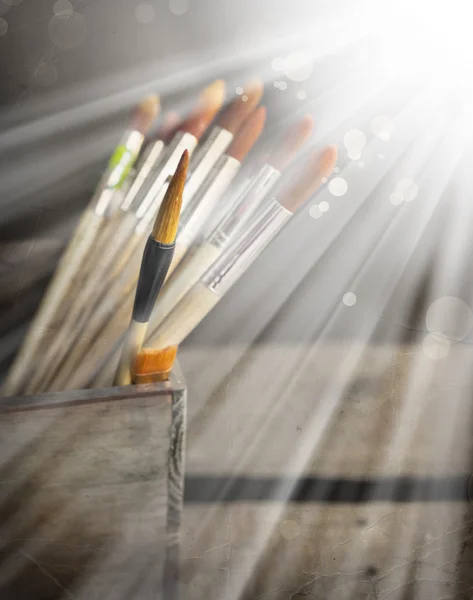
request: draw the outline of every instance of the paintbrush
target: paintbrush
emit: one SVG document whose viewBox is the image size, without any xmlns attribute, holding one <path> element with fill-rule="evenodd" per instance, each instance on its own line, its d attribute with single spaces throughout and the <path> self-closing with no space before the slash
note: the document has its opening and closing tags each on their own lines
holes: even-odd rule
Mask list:
<svg viewBox="0 0 473 600">
<path fill-rule="evenodd" d="M 136 167 L 133 178 L 120 206 L 121 211 L 126 212 L 133 202 L 139 191 L 148 179 L 153 177 L 155 173 L 158 169 L 165 149 L 165 142 L 161 139 L 156 139 L 148 144 L 141 157 L 139 162 Z"/>
<path fill-rule="evenodd" d="M 253 213 L 279 180 L 282 172 L 292 160 L 309 137 L 313 129 L 313 118 L 308 115 L 291 128 L 267 159 L 267 163 L 261 169 L 249 186 L 245 186 L 241 194 L 236 200 L 231 209 L 190 251 L 180 265 L 168 279 L 161 293 L 159 303 L 156 304 L 150 319 L 150 327 L 153 331 L 164 319 L 174 307 L 221 254 L 229 240 L 236 237 L 245 227 Z"/>
<path fill-rule="evenodd" d="M 133 202 L 137 207 L 136 213 L 138 220 L 145 219 L 150 215 L 151 221 L 157 212 L 161 203 L 167 188 L 166 184 L 170 176 L 174 173 L 183 151 L 186 150 L 191 154 L 205 131 L 223 104 L 225 92 L 225 83 L 221 80 L 216 80 L 200 94 L 197 104 L 186 119 L 181 124 L 167 147 L 163 157 L 158 166 L 156 172 L 152 172 L 148 178 L 144 181 L 136 195 L 128 194 L 122 207 L 126 212 Z"/>
<path fill-rule="evenodd" d="M 146 348 L 139 351 L 134 362 L 132 377 L 133 384 L 142 384 L 166 381 L 168 378 L 177 354 L 178 346 L 173 346 L 162 350 L 158 350 Z"/>
<path fill-rule="evenodd" d="M 113 366 L 109 367 L 108 371 L 107 385 L 111 385 L 118 366 L 120 355 L 119 344 L 123 338 L 124 325 L 130 321 L 132 310 L 137 278 L 136 273 L 139 272 L 141 257 L 134 256 L 122 277 L 113 283 L 110 293 L 106 295 L 96 310 L 91 313 L 87 328 L 75 341 L 59 371 L 48 385 L 49 392 L 88 386 L 95 371 L 101 368 L 104 361 L 114 352 Z"/>
<path fill-rule="evenodd" d="M 188 118 L 181 123 L 176 113 L 169 113 L 159 135 L 164 139 L 158 139 L 152 146 L 152 155 L 145 165 L 148 174 L 139 173 L 137 179 L 132 185 L 120 209 L 124 212 L 133 215 L 129 220 L 129 226 L 137 239 L 149 233 L 149 229 L 162 201 L 167 188 L 167 182 L 175 170 L 184 150 L 187 150 L 190 156 L 211 121 L 222 105 L 224 99 L 225 85 L 223 81 L 217 79 L 201 93 L 195 106 Z M 158 152 L 164 142 L 173 132 L 172 140 L 162 154 Z M 127 263 L 128 256 L 121 261 Z"/>
<path fill-rule="evenodd" d="M 264 88 L 260 80 L 256 79 L 249 82 L 245 87 L 242 95 L 236 97 L 224 111 L 211 129 L 207 138 L 196 150 L 192 156 L 189 168 L 189 177 L 184 192 L 182 209 L 183 213 L 219 159 L 231 143 L 236 133 L 254 110 L 262 97 Z"/>
<path fill-rule="evenodd" d="M 265 114 L 265 108 L 259 108 L 248 118 L 241 129 L 236 135 L 227 153 L 219 159 L 201 188 L 189 205 L 187 210 L 182 210 L 181 223 L 184 219 L 184 227 L 180 228 L 180 232 L 177 239 L 173 260 L 170 269 L 171 270 L 177 265 L 187 249 L 192 239 L 191 232 L 198 232 L 217 202 L 240 168 L 241 162 L 257 140 L 264 126 Z M 118 316 L 113 315 L 110 325 L 106 326 L 105 335 L 118 329 L 117 322 Z M 57 389 L 58 384 L 66 385 L 65 374 L 61 374 L 60 378 L 53 388 Z M 131 311 L 132 298 L 130 294 L 125 301 L 129 307 L 127 311 Z M 233 116 L 232 120 L 236 123 L 235 104 L 231 107 Z M 82 348 L 86 348 L 87 340 L 79 344 Z M 74 357 L 78 358 L 78 350 L 73 349 Z M 69 361 L 68 373 L 70 373 L 72 361 Z M 121 317 L 124 312 L 120 311 Z"/>
<path fill-rule="evenodd" d="M 125 197 L 134 198 L 146 179 L 148 178 L 154 169 L 156 171 L 158 165 L 164 149 L 166 141 L 159 131 L 143 148 L 120 190 L 119 196 L 122 200 L 116 205 L 122 208 Z M 160 130 L 166 125 L 170 115 L 166 115 L 163 125 Z M 175 113 L 171 113 L 171 119 L 174 119 Z"/>
<path fill-rule="evenodd" d="M 175 271 L 167 281 L 154 308 L 150 321 L 150 330 L 153 331 L 177 303 L 198 280 L 222 252 L 224 246 L 232 236 L 237 235 L 258 205 L 274 186 L 279 179 L 281 172 L 294 157 L 311 133 L 313 126 L 313 117 L 305 116 L 282 139 L 269 156 L 268 162 L 250 185 L 245 185 L 230 211 L 208 234 L 186 257 L 182 266 Z M 108 385 L 116 368 L 118 356 L 114 355 L 94 381 L 95 385 Z M 120 319 L 126 319 L 127 308 L 113 316 L 105 335 L 112 337 L 119 329 Z M 178 234 L 176 248 L 180 239 Z"/>
<path fill-rule="evenodd" d="M 322 154 L 318 152 L 311 157 L 301 176 L 281 197 L 281 202 L 273 197 L 259 206 L 251 220 L 251 225 L 226 247 L 222 254 L 174 308 L 159 326 L 146 337 L 146 343 L 157 350 L 179 345 L 213 308 L 249 267 L 295 212 L 315 191 L 319 187 L 322 178 L 329 176 L 336 162 L 337 153 L 335 147 L 329 147 Z"/>
<path fill-rule="evenodd" d="M 254 145 L 261 134 L 264 126 L 266 115 L 266 107 L 259 107 L 251 114 L 235 137 L 228 150 L 217 162 L 197 194 L 182 212 L 175 252 L 172 264 L 169 271 L 169 275 L 173 272 L 203 228 L 215 209 L 220 199 L 240 169 L 242 162 Z"/>
<path fill-rule="evenodd" d="M 90 382 L 89 375 L 103 361 L 107 346 L 111 348 L 120 336 L 120 324 L 127 321 L 131 312 L 133 299 L 130 292 L 128 296 L 124 293 L 125 300 L 120 308 L 115 310 L 112 305 L 101 307 L 98 313 L 92 316 L 93 330 L 92 339 L 82 339 L 72 351 L 68 364 L 52 389 L 62 389 L 67 386 L 76 387 L 85 385 Z M 275 183 L 278 169 L 283 169 L 290 160 L 309 134 L 312 127 L 312 119 L 308 117 L 299 122 L 283 140 L 271 155 L 272 159 L 260 178 L 257 178 L 255 189 L 270 191 L 271 174 Z M 116 368 L 116 364 L 119 354 L 115 354 L 115 358 L 111 358 L 98 380 L 97 385 L 101 384 L 108 385 Z M 101 330 L 100 339 L 107 341 L 103 343 L 94 338 L 97 334 L 96 326 L 100 323 L 106 323 L 105 328 Z M 155 306 L 160 307 L 162 294 L 160 294 L 160 302 Z M 240 215 L 243 210 L 240 205 Z M 268 185 L 266 189 L 264 183 Z M 258 194 L 254 194 L 257 199 Z"/>
<path fill-rule="evenodd" d="M 166 144 L 170 142 L 179 128 L 181 122 L 181 118 L 178 112 L 174 111 L 168 111 L 164 116 L 163 121 L 159 127 L 156 136 L 157 139 L 161 140 Z"/>
<path fill-rule="evenodd" d="M 20 350 L 10 370 L 3 388 L 3 394 L 8 395 L 19 393 L 22 389 L 26 375 L 30 375 L 35 363 L 35 358 L 39 353 L 44 337 L 56 319 L 61 310 L 63 300 L 73 284 L 88 253 L 92 247 L 112 205 L 114 193 L 120 188 L 137 157 L 149 129 L 159 110 L 159 100 L 157 96 L 150 96 L 139 105 L 131 122 L 130 127 L 115 150 L 109 161 L 108 166 L 62 257 L 50 284 L 32 323 Z"/>
<path fill-rule="evenodd" d="M 125 240 L 134 224 L 122 225 L 121 221 L 128 218 L 127 213 L 132 211 L 134 204 L 127 201 L 125 206 L 125 197 L 134 197 L 147 178 L 158 165 L 165 146 L 161 139 L 156 139 L 148 144 L 138 159 L 135 167 L 127 179 L 128 185 L 126 189 L 120 189 L 122 199 L 119 205 L 119 210 L 115 211 L 102 227 L 99 236 L 89 254 L 82 270 L 85 275 L 89 275 L 100 265 L 112 260 L 114 250 L 119 248 L 118 240 Z M 84 289 L 81 285 L 80 298 L 84 298 Z M 120 234 L 124 229 L 124 235 Z"/>
<path fill-rule="evenodd" d="M 310 115 L 306 115 L 295 123 L 292 123 L 276 142 L 272 145 L 271 150 L 263 153 L 256 162 L 257 175 L 247 175 L 238 192 L 228 203 L 220 203 L 201 235 L 202 239 L 208 236 L 221 225 L 224 219 L 244 223 L 243 216 L 249 214 L 256 205 L 274 186 L 278 182 L 282 172 L 293 159 L 308 139 L 314 127 L 314 118 Z M 228 225 L 223 228 L 229 227 L 233 230 L 233 226 Z"/>
<path fill-rule="evenodd" d="M 183 191 L 186 178 L 189 159 L 189 154 L 186 149 L 183 154 L 167 190 L 143 255 L 134 303 L 131 323 L 124 342 L 120 363 L 117 371 L 116 380 L 117 385 L 128 385 L 131 381 L 131 369 L 137 353 L 141 348 L 146 332 L 148 320 L 171 263 L 178 226 Z"/>
<path fill-rule="evenodd" d="M 86 271 L 91 270 L 98 259 L 99 262 L 105 253 L 108 253 L 110 245 L 111 239 L 116 236 L 117 230 L 117 223 L 134 205 L 133 201 L 146 180 L 154 176 L 159 168 L 165 147 L 165 142 L 161 135 L 156 135 L 154 139 L 147 144 L 142 152 L 139 156 L 133 168 L 131 169 L 126 182 L 127 186 L 123 185 L 120 191 L 121 202 L 118 205 L 120 209 L 114 212 L 115 221 L 109 220 L 101 233 L 99 244 L 89 256 Z"/>
<path fill-rule="evenodd" d="M 82 282 L 80 293 L 65 298 L 68 310 L 55 337 L 42 357 L 37 369 L 28 383 L 25 391 L 30 394 L 37 393 L 46 390 L 69 356 L 65 350 L 69 347 L 74 348 L 74 343 L 90 322 L 90 317 L 104 291 L 125 267 L 142 240 L 143 234 L 135 234 L 138 221 L 136 214 L 139 207 L 137 195 L 144 182 L 156 169 L 164 149 L 164 141 L 156 140 L 148 145 L 137 169 L 136 177 L 129 189 L 128 195 L 122 203 L 118 211 L 104 225 L 97 240 L 86 261 L 83 270 L 86 274 Z M 151 219 L 152 215 L 148 212 L 143 218 Z M 135 201 L 129 202 L 130 194 Z"/>
<path fill-rule="evenodd" d="M 183 215 L 208 177 L 210 173 L 215 174 L 212 170 L 214 166 L 231 143 L 238 130 L 254 110 L 262 96 L 264 87 L 260 79 L 254 79 L 245 86 L 243 96 L 237 96 L 223 112 L 201 145 L 197 147 L 191 158 L 189 173 L 184 192 L 182 211 Z M 163 186 L 159 196 L 164 195 L 167 186 Z"/>
<path fill-rule="evenodd" d="M 191 153 L 201 136 L 223 103 L 224 97 L 224 82 L 217 80 L 203 91 L 190 115 L 178 128 L 168 148 L 162 153 L 163 141 L 158 139 L 151 146 L 150 154 L 145 161 L 138 180 L 133 183 L 121 206 L 116 222 L 111 223 L 103 238 L 87 281 L 70 308 L 68 318 L 43 358 L 41 363 L 42 367 L 30 381 L 26 391 L 30 393 L 36 393 L 46 390 L 55 377 L 61 370 L 62 365 L 67 358 L 64 348 L 71 347 L 90 322 L 90 316 L 101 296 L 127 265 L 134 253 L 142 251 L 142 242 L 150 232 L 153 220 L 167 188 L 166 181 L 175 169 L 184 149 Z"/>
</svg>

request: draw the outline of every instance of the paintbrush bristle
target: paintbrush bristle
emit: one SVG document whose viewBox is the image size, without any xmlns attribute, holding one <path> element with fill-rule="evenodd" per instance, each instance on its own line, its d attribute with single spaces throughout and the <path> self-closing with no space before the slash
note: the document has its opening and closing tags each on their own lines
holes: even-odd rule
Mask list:
<svg viewBox="0 0 473 600">
<path fill-rule="evenodd" d="M 151 127 L 153 122 L 157 116 L 160 108 L 159 96 L 155 95 L 150 95 L 139 104 L 132 119 L 132 128 L 145 135 L 147 134 Z"/>
<path fill-rule="evenodd" d="M 180 129 L 193 135 L 198 139 L 202 136 L 208 126 L 222 106 L 225 96 L 225 84 L 223 80 L 217 80 L 209 86 L 205 88 L 198 98 L 197 105 L 183 124 Z"/>
<path fill-rule="evenodd" d="M 255 78 L 246 84 L 241 95 L 236 97 L 222 114 L 217 123 L 221 127 L 235 134 L 253 111 L 258 104 L 263 94 L 264 88 L 263 82 L 259 79 Z"/>
<path fill-rule="evenodd" d="M 181 120 L 179 114 L 175 111 L 169 111 L 164 117 L 163 121 L 160 126 L 156 135 L 156 138 L 163 141 L 167 143 L 171 140 L 174 134 L 178 131 Z"/>
<path fill-rule="evenodd" d="M 143 383 L 150 383 L 167 380 L 176 358 L 178 346 L 170 346 L 164 349 L 145 348 L 137 353 L 134 363 L 132 378 L 134 383 L 138 384 Z"/>
<path fill-rule="evenodd" d="M 294 212 L 307 200 L 313 195 L 320 185 L 323 178 L 329 177 L 335 166 L 338 154 L 336 146 L 327 146 L 323 151 L 318 150 L 312 153 L 307 160 L 305 165 L 297 179 L 296 184 L 290 185 L 287 193 L 282 192 L 280 202 L 289 211 Z"/>
<path fill-rule="evenodd" d="M 276 169 L 281 172 L 284 170 L 311 135 L 314 125 L 314 120 L 311 115 L 307 115 L 291 126 L 290 130 L 277 146 L 277 149 L 271 153 L 268 162 Z"/>
<path fill-rule="evenodd" d="M 266 117 L 266 107 L 258 107 L 246 121 L 235 137 L 228 150 L 227 154 L 232 157 L 241 162 L 252 148 L 261 134 L 263 129 Z"/>
<path fill-rule="evenodd" d="M 174 174 L 170 182 L 154 224 L 152 235 L 155 240 L 163 244 L 172 244 L 175 240 L 177 232 L 182 201 L 182 196 L 187 175 L 187 171 L 189 162 L 189 152 L 185 150 L 181 158 Z"/>
</svg>

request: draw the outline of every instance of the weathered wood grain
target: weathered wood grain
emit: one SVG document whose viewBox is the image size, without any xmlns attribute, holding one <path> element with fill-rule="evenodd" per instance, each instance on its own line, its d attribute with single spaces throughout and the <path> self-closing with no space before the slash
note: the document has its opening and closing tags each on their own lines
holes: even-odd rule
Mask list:
<svg viewBox="0 0 473 600">
<path fill-rule="evenodd" d="M 182 460 L 185 436 L 185 391 L 181 380 L 174 378 L 170 383 L 101 390 L 82 390 L 25 398 L 0 398 L 0 551 L 0 600 L 55 600 L 61 598 L 115 600 L 127 599 L 146 600 L 175 597 L 175 584 L 178 578 L 180 512 L 182 508 L 183 476 Z M 163 596 L 163 576 L 170 578 Z"/>
</svg>

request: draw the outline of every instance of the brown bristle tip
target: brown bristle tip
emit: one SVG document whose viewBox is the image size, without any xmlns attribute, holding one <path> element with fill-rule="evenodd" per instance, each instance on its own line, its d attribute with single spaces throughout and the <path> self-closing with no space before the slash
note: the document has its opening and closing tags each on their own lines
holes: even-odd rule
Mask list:
<svg viewBox="0 0 473 600">
<path fill-rule="evenodd" d="M 290 188 L 286 194 L 283 193 L 281 203 L 286 208 L 292 212 L 296 210 L 307 200 L 311 197 L 320 186 L 322 179 L 329 177 L 335 166 L 338 154 L 337 146 L 329 146 L 321 150 L 314 151 L 307 160 L 306 164 L 297 180 L 297 183 Z"/>
<path fill-rule="evenodd" d="M 310 136 L 314 127 L 314 118 L 310 115 L 306 115 L 295 124 L 291 128 L 289 132 L 281 142 L 276 150 L 271 154 L 270 163 L 275 169 L 281 171 L 288 165 Z"/>
<path fill-rule="evenodd" d="M 169 373 L 173 366 L 177 354 L 178 346 L 170 346 L 163 349 L 145 348 L 138 352 L 134 364 L 133 371 L 134 375 L 139 377 L 148 376 L 153 376 L 165 373 L 165 374 Z"/>
<path fill-rule="evenodd" d="M 183 125 L 182 130 L 193 135 L 198 139 L 202 136 L 208 126 L 222 106 L 225 98 L 225 82 L 222 80 L 216 80 L 201 93 L 197 101 L 197 105 Z"/>
<path fill-rule="evenodd" d="M 263 82 L 260 79 L 256 78 L 249 81 L 243 88 L 243 93 L 235 98 L 224 112 L 219 120 L 219 126 L 235 134 L 239 128 L 244 122 L 252 111 L 258 104 L 263 94 L 264 88 Z"/>
<path fill-rule="evenodd" d="M 188 150 L 184 150 L 175 172 L 170 182 L 157 216 L 155 222 L 152 235 L 155 240 L 164 244 L 170 244 L 174 242 L 177 232 L 182 201 L 182 196 L 187 175 L 187 171 L 189 162 L 189 154 Z"/>
<path fill-rule="evenodd" d="M 157 116 L 160 108 L 159 96 L 155 95 L 150 95 L 139 104 L 135 112 L 133 119 L 133 127 L 137 130 L 144 134 L 148 132 L 153 122 Z"/>
<path fill-rule="evenodd" d="M 258 107 L 246 121 L 241 129 L 235 137 L 227 152 L 228 155 L 241 162 L 253 147 L 261 134 L 264 127 L 266 116 L 266 107 Z"/>
</svg>

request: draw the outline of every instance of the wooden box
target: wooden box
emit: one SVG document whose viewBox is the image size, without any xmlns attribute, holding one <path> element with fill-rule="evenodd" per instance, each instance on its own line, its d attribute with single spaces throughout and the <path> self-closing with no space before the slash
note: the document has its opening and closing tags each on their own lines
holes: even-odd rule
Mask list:
<svg viewBox="0 0 473 600">
<path fill-rule="evenodd" d="M 167 383 L 96 390 L 78 390 L 30 397 L 0 398 L 0 452 L 0 600 L 148 600 L 177 598 L 179 547 L 179 530 L 183 493 L 186 407 L 186 388 L 178 367 Z"/>
</svg>

